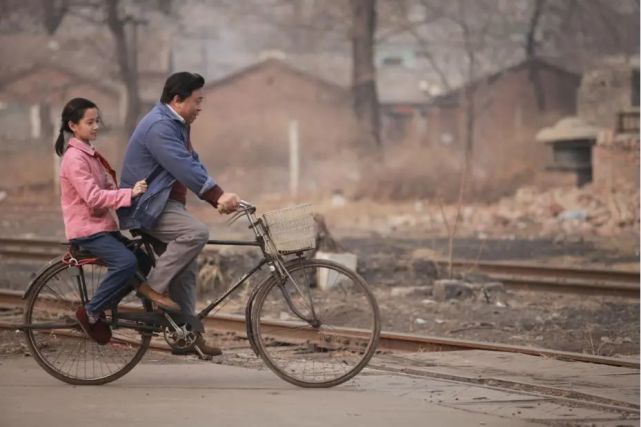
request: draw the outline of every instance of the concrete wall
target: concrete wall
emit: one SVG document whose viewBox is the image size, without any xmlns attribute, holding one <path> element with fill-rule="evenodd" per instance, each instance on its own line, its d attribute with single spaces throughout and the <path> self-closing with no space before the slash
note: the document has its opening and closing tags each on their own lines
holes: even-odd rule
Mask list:
<svg viewBox="0 0 641 427">
<path fill-rule="evenodd" d="M 614 189 L 618 187 L 631 188 L 638 188 L 640 176 L 640 170 L 639 151 L 640 147 L 639 140 L 639 135 L 631 135 L 621 134 L 617 135 L 610 131 L 607 131 L 602 133 L 593 149 L 593 181 L 595 186 L 605 189 Z"/>
<path fill-rule="evenodd" d="M 633 67 L 625 64 L 613 64 L 599 69 L 586 72 L 583 77 L 578 95 L 578 115 L 583 119 L 591 124 L 610 129 L 615 129 L 617 116 L 619 112 L 629 111 L 634 108 L 638 109 L 639 105 L 633 105 L 633 93 L 639 91 L 638 81 L 636 87 L 633 86 Z M 636 69 L 636 77 L 638 80 L 638 62 Z"/>
<path fill-rule="evenodd" d="M 639 87 L 638 60 L 634 65 L 621 61 L 610 61 L 598 69 L 587 72 L 582 80 L 578 98 L 578 114 L 582 119 L 605 129 L 599 136 L 596 144 L 593 148 L 593 181 L 595 186 L 606 189 L 634 186 L 638 191 L 639 176 L 639 132 L 619 133 L 617 120 L 619 114 L 624 112 L 631 113 L 631 119 L 638 118 L 639 107 L 638 102 L 638 95 Z"/>
</svg>

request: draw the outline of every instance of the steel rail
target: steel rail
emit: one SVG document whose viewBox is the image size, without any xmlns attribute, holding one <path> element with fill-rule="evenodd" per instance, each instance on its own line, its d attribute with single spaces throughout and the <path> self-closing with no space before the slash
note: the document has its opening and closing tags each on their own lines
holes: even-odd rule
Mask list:
<svg viewBox="0 0 641 427">
<path fill-rule="evenodd" d="M 640 362 L 623 359 L 529 347 L 439 337 L 407 334 L 382 331 L 378 349 L 416 352 L 421 351 L 447 351 L 480 350 L 515 353 L 554 358 L 561 360 L 576 361 L 640 369 Z M 319 333 L 311 328 L 293 328 L 291 322 L 279 321 L 268 321 L 262 323 L 268 336 L 293 344 L 308 342 L 313 342 L 319 339 Z M 245 316 L 228 314 L 218 313 L 203 319 L 206 329 L 210 331 L 225 333 L 231 332 L 240 336 L 246 336 Z M 18 290 L 0 290 L 0 308 L 12 308 L 24 306 L 23 293 Z M 334 334 L 349 338 L 360 338 L 367 332 L 357 329 L 337 328 L 332 330 Z M 7 329 L 24 329 L 24 325 L 12 324 L 0 324 L 0 328 Z"/>
<path fill-rule="evenodd" d="M 456 259 L 452 261 L 453 268 L 465 268 L 471 271 L 520 275 L 531 276 L 541 276 L 550 277 L 557 276 L 575 280 L 589 280 L 630 283 L 631 282 L 639 282 L 640 276 L 640 271 L 608 270 L 603 270 L 591 268 L 584 268 L 560 266 L 549 266 L 537 264 L 502 262 L 479 261 L 462 259 Z M 434 261 L 440 267 L 447 267 L 448 261 L 443 259 L 438 259 Z"/>
<path fill-rule="evenodd" d="M 544 266 L 531 264 L 462 260 L 452 261 L 452 266 L 457 272 L 480 273 L 487 275 L 490 279 L 498 281 L 511 288 L 588 294 L 611 295 L 639 298 L 640 294 L 640 275 L 638 271 L 607 270 L 599 270 L 591 268 L 579 268 L 552 266 Z M 65 242 L 46 240 L 11 238 L 0 238 L 0 255 L 11 257 L 39 259 L 51 259 L 61 254 Z M 440 271 L 445 271 L 450 263 L 446 260 L 440 259 L 434 261 Z M 210 248 L 205 248 L 205 253 L 215 251 Z"/>
<path fill-rule="evenodd" d="M 579 268 L 555 266 L 544 266 L 531 264 L 466 260 L 452 260 L 452 268 L 458 272 L 485 274 L 493 280 L 499 281 L 511 288 L 515 288 L 542 291 L 547 290 L 561 292 L 624 296 L 638 299 L 640 295 L 640 273 L 636 271 L 611 270 L 599 270 L 592 268 Z M 445 271 L 449 266 L 449 261 L 440 259 L 434 261 L 440 271 Z"/>
</svg>

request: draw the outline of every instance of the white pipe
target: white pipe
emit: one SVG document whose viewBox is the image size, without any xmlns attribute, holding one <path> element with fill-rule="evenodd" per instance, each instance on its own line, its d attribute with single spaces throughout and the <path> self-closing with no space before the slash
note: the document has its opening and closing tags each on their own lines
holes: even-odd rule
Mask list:
<svg viewBox="0 0 641 427">
<path fill-rule="evenodd" d="M 290 192 L 292 196 L 296 196 L 298 191 L 299 183 L 299 168 L 300 164 L 299 145 L 298 122 L 292 119 L 289 123 L 289 158 L 290 180 Z"/>
</svg>

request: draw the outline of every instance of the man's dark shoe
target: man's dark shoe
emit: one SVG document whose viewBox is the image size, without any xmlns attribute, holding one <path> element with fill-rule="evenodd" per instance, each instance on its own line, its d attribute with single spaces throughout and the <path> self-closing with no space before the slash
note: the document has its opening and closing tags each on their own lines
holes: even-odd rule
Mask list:
<svg viewBox="0 0 641 427">
<path fill-rule="evenodd" d="M 175 312 L 180 312 L 180 306 L 168 296 L 157 292 L 150 287 L 147 283 L 143 283 L 138 287 L 137 292 L 148 299 L 155 303 L 160 307 L 167 310 Z"/>
<path fill-rule="evenodd" d="M 109 325 L 101 318 L 94 324 L 90 324 L 85 308 L 80 306 L 76 312 L 76 317 L 81 328 L 85 333 L 88 336 L 100 345 L 104 345 L 108 343 L 112 337 L 112 333 Z"/>
<path fill-rule="evenodd" d="M 223 354 L 221 348 L 215 346 L 207 343 L 202 335 L 199 334 L 197 339 L 196 344 L 205 355 L 212 356 L 218 356 Z"/>
<path fill-rule="evenodd" d="M 203 336 L 199 334 L 196 340 L 196 345 L 201 351 L 204 355 L 209 357 L 222 355 L 222 350 L 218 347 L 211 345 L 207 344 Z M 202 357 L 195 348 L 189 351 L 172 349 L 172 354 L 176 355 L 180 355 L 195 354 L 202 358 Z"/>
</svg>

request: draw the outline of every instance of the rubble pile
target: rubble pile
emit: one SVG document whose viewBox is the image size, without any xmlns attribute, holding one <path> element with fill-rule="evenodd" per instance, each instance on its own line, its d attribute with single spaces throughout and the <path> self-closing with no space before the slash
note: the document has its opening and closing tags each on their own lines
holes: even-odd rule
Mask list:
<svg viewBox="0 0 641 427">
<path fill-rule="evenodd" d="M 582 236 L 580 237 L 603 236 L 639 235 L 639 190 L 634 182 L 627 187 L 619 187 L 609 190 L 602 189 L 589 185 L 580 188 L 565 187 L 543 190 L 532 187 L 522 187 L 512 196 L 504 198 L 492 204 L 464 204 L 460 211 L 460 219 L 456 228 L 457 237 L 468 236 L 504 238 Z M 458 207 L 453 204 L 442 206 L 437 200 L 425 200 L 401 207 L 396 205 L 394 214 L 380 206 L 359 209 L 361 215 L 352 226 L 375 230 L 384 234 L 399 231 L 420 231 L 435 235 L 448 235 L 448 229 L 452 228 Z"/>
<path fill-rule="evenodd" d="M 513 197 L 500 200 L 497 204 L 488 206 L 479 210 L 480 218 L 472 219 L 471 223 L 476 223 L 477 230 L 484 228 L 488 231 L 499 229 L 530 230 L 544 236 L 556 236 L 560 234 L 610 236 L 625 233 L 639 233 L 639 188 L 618 188 L 610 191 L 600 190 L 590 185 L 580 188 L 558 188 L 546 191 L 539 191 L 530 187 L 521 188 Z"/>
</svg>

